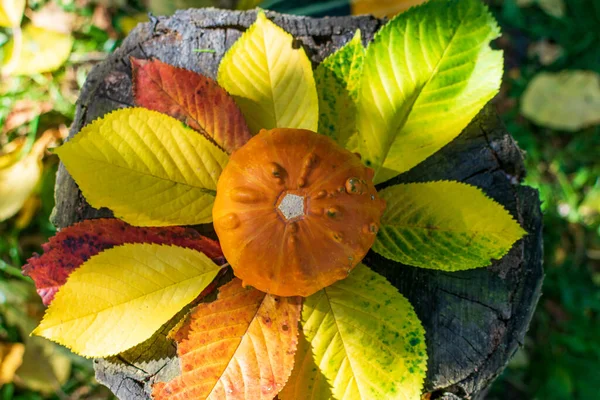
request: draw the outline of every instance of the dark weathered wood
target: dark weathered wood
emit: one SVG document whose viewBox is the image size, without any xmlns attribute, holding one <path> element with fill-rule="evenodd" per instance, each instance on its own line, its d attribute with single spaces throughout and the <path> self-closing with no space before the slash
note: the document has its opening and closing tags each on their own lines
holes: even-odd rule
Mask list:
<svg viewBox="0 0 600 400">
<path fill-rule="evenodd" d="M 537 191 L 518 185 L 524 174 L 521 152 L 489 105 L 458 138 L 416 168 L 396 178 L 392 183 L 440 180 L 458 180 L 478 186 L 508 209 L 530 234 L 517 243 L 507 256 L 487 268 L 450 273 L 413 268 L 388 261 L 370 252 L 364 262 L 384 275 L 412 302 L 426 329 L 429 359 L 426 390 L 434 393 L 432 398 L 478 398 L 501 371 L 522 341 L 539 296 L 543 274 L 541 264 L 541 217 Z M 232 12 L 210 9 L 179 12 L 170 18 L 160 18 L 135 29 L 116 52 L 91 72 L 81 94 L 71 136 L 86 124 L 114 109 L 132 105 L 130 56 L 141 58 L 155 57 L 169 63 L 215 77 L 219 61 L 226 50 L 255 19 L 255 12 Z M 167 380 L 179 372 L 173 344 L 164 338 L 165 328 L 144 344 L 118 357 L 96 361 L 97 378 L 123 399 L 147 398 L 151 384 L 158 380 Z M 381 25 L 381 21 L 368 17 L 355 17 L 312 19 L 268 13 L 269 17 L 296 37 L 305 48 L 315 64 L 349 40 L 357 29 L 361 29 L 366 44 Z M 75 184 L 61 164 L 56 190 L 56 207 L 52 221 L 60 228 L 84 219 L 110 215 L 109 210 L 95 210 L 86 203 Z M 193 49 L 212 49 L 216 53 L 197 53 Z M 204 231 L 210 232 L 210 226 L 203 226 Z"/>
</svg>

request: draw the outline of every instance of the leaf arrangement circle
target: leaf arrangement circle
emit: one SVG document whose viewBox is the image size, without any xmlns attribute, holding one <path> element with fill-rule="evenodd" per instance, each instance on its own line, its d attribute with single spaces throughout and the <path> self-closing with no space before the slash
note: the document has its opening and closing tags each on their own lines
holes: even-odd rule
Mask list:
<svg viewBox="0 0 600 400">
<path fill-rule="evenodd" d="M 283 296 L 307 296 L 345 277 L 360 262 L 375 240 L 385 203 L 380 199 L 372 182 L 373 171 L 362 164 L 358 156 L 342 148 L 329 138 L 308 130 L 279 128 L 261 132 L 232 155 L 219 180 L 213 213 L 214 225 L 224 253 L 235 273 L 246 284 L 268 293 Z"/>
</svg>

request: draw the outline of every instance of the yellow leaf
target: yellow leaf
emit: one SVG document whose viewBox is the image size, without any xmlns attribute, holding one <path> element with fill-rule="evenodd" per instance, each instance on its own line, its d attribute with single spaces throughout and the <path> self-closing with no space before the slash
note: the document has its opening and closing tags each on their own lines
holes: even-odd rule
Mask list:
<svg viewBox="0 0 600 400">
<path fill-rule="evenodd" d="M 0 0 L 0 27 L 15 27 L 19 26 L 25 9 L 26 0 Z"/>
<path fill-rule="evenodd" d="M 16 371 L 22 363 L 25 350 L 25 346 L 21 343 L 8 343 L 0 342 L 0 386 L 12 382 Z"/>
<path fill-rule="evenodd" d="M 258 13 L 257 20 L 234 44 L 224 56 L 219 67 L 218 76 L 218 83 L 234 96 L 244 115 L 253 134 L 257 133 L 260 129 L 283 128 L 299 128 L 317 131 L 319 117 L 317 93 L 311 63 L 302 47 L 295 46 L 292 36 L 266 18 L 263 11 Z"/>
<path fill-rule="evenodd" d="M 2 73 L 6 75 L 32 75 L 45 72 L 51 72 L 57 70 L 69 57 L 73 43 L 73 39 L 71 35 L 41 28 L 28 23 L 21 32 L 15 29 L 14 35 L 8 43 L 4 46 L 5 50 L 5 56 L 2 66 Z"/>
<path fill-rule="evenodd" d="M 68 347 L 78 354 L 89 357 L 104 357 L 120 353 L 144 341 L 194 299 L 214 280 L 220 268 L 201 252 L 186 248 L 153 244 L 128 244 L 112 248 L 92 257 L 70 275 L 65 285 L 59 290 L 39 326 L 32 333 L 45 337 Z"/>
<path fill-rule="evenodd" d="M 30 153 L 26 156 L 19 160 L 18 156 L 22 150 L 25 142 L 20 143 L 13 152 L 0 156 L 0 221 L 7 219 L 13 216 L 20 210 L 35 188 L 41 176 L 42 170 L 42 166 L 41 159 L 47 146 L 54 138 L 53 133 L 47 133 L 42 136 L 34 145 Z"/>
<path fill-rule="evenodd" d="M 332 399 L 331 387 L 315 362 L 311 346 L 304 335 L 303 331 L 301 330 L 298 337 L 298 345 L 295 356 L 294 367 L 288 381 L 283 389 L 278 396 L 279 400 L 293 400 L 304 399 L 327 400 Z"/>
<path fill-rule="evenodd" d="M 71 360 L 68 355 L 62 353 L 57 345 L 45 339 L 37 337 L 29 337 L 26 342 L 26 347 L 22 365 L 16 372 L 15 382 L 19 386 L 48 395 L 56 393 L 64 383 L 66 383 L 70 375 L 71 369 Z"/>
<path fill-rule="evenodd" d="M 360 263 L 347 278 L 321 290 L 305 300 L 302 313 L 303 331 L 312 348 L 316 364 L 331 386 L 333 397 L 338 400 L 370 400 L 375 399 L 396 400 L 419 400 L 425 376 L 427 355 L 423 328 L 410 303 L 384 278 Z"/>
<path fill-rule="evenodd" d="M 428 0 L 355 0 L 351 2 L 351 9 L 353 15 L 371 14 L 379 18 L 387 17 L 391 17 L 412 7 L 423 3 Z"/>
<path fill-rule="evenodd" d="M 459 135 L 478 112 L 498 91 L 503 70 L 502 52 L 490 50 L 489 42 L 500 35 L 498 26 L 485 5 L 479 0 L 463 0 L 452 2 L 445 0 L 432 0 L 397 16 L 380 30 L 367 48 L 360 91 L 357 119 L 361 154 L 365 163 L 375 169 L 375 183 L 380 183 L 412 168 L 433 154 Z"/>
<path fill-rule="evenodd" d="M 507 253 L 515 242 L 526 233 L 507 211 L 501 205 L 490 199 L 478 188 L 463 183 L 447 181 L 405 184 L 392 186 L 379 192 L 380 196 L 387 201 L 387 207 L 382 217 L 380 230 L 372 249 L 387 258 L 410 265 L 419 267 L 452 271 L 469 269 L 490 265 L 492 259 L 499 259 Z"/>
<path fill-rule="evenodd" d="M 588 126 L 600 123 L 600 75 L 592 71 L 582 71 L 572 70 L 559 73 L 544 72 L 537 74 L 529 84 L 521 99 L 521 113 L 537 124 L 555 129 L 570 131 L 576 131 Z"/>
<path fill-rule="evenodd" d="M 216 193 L 216 183 L 228 159 L 228 155 L 200 134 L 186 127 L 176 119 L 160 113 L 141 108 L 129 108 L 115 111 L 83 128 L 76 136 L 56 151 L 60 158 L 79 186 L 87 200 L 94 208 L 107 207 L 113 210 L 116 216 L 133 225 L 142 226 L 192 225 L 212 222 L 212 207 Z"/>
</svg>

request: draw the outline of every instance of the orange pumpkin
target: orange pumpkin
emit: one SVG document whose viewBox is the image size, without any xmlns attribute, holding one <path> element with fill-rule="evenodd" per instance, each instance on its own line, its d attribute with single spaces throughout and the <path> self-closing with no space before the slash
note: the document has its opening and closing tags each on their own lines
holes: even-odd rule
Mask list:
<svg viewBox="0 0 600 400">
<path fill-rule="evenodd" d="M 372 182 L 373 170 L 362 165 L 359 156 L 340 147 L 330 138 L 308 130 L 279 128 L 267 131 L 263 130 L 233 154 L 219 179 L 213 212 L 214 226 L 224 254 L 236 274 L 246 284 L 265 292 L 281 296 L 307 296 L 345 277 L 362 259 L 374 242 L 385 203 L 379 198 Z"/>
</svg>

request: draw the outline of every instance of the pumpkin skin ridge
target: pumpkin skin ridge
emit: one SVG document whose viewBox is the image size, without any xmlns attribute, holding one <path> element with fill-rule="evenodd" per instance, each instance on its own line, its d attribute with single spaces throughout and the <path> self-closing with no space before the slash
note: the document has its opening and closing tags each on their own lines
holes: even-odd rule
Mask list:
<svg viewBox="0 0 600 400">
<path fill-rule="evenodd" d="M 217 197 L 213 211 L 215 225 L 225 256 L 233 268 L 236 275 L 246 284 L 271 294 L 283 296 L 307 296 L 344 277 L 364 258 L 375 239 L 375 234 L 365 229 L 373 225 L 378 229 L 383 208 L 372 180 L 372 175 L 355 154 L 339 146 L 329 137 L 305 130 L 277 128 L 269 131 L 262 131 L 239 149 L 234 152 L 218 183 Z M 277 208 L 287 193 L 303 196 L 304 205 L 303 214 L 287 219 Z M 251 203 L 239 203 L 229 197 L 238 188 L 248 188 L 262 192 L 264 199 Z M 239 228 L 227 229 L 221 226 L 220 218 L 237 213 L 241 222 Z M 347 185 L 351 178 L 357 179 L 360 191 L 356 192 Z M 273 163 L 279 168 L 277 178 L 269 169 Z M 326 214 L 329 209 L 339 210 L 339 215 Z M 320 191 L 327 191 L 327 196 L 319 197 Z M 292 232 L 292 224 L 297 225 Z M 289 244 L 290 240 L 298 243 Z"/>
</svg>

